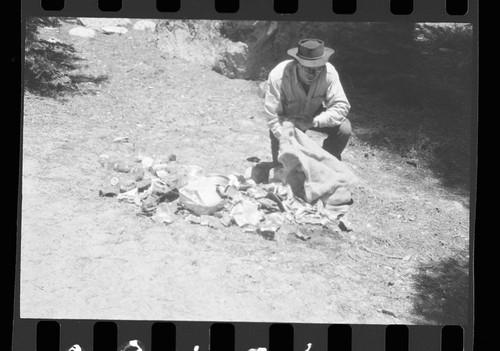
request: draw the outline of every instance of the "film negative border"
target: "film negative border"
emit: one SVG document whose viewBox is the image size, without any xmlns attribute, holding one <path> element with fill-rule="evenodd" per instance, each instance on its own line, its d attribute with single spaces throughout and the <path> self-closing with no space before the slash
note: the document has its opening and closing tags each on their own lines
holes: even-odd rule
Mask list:
<svg viewBox="0 0 500 351">
<path fill-rule="evenodd" d="M 66 350 L 77 343 L 85 350 L 111 350 L 132 339 L 142 340 L 147 351 L 164 350 L 192 350 L 199 345 L 199 351 L 212 350 L 220 351 L 247 350 L 251 348 L 265 347 L 270 351 L 306 351 L 310 342 L 316 350 L 349 350 L 353 351 L 370 350 L 452 351 L 472 348 L 473 326 L 339 325 L 327 325 L 252 323 L 144 321 L 43 320 L 19 319 L 18 294 L 17 290 L 16 303 L 14 311 L 13 350 Z M 423 0 L 405 1 L 407 5 L 398 8 L 395 1 L 383 0 L 357 0 L 340 9 L 335 7 L 336 1 L 296 0 L 290 11 L 282 1 L 256 0 L 220 1 L 175 0 L 167 4 L 167 0 L 133 0 L 113 1 L 83 0 L 59 0 L 55 1 L 23 0 L 22 5 L 22 16 L 68 16 L 142 18 L 243 19 L 325 21 L 367 21 L 460 22 L 477 23 L 478 1 L 458 1 L 458 5 L 451 5 L 451 0 Z"/>
<path fill-rule="evenodd" d="M 25 0 L 22 4 L 22 9 L 24 16 L 91 16 L 141 18 L 161 18 L 224 19 L 298 20 L 313 21 L 402 21 L 425 22 L 475 22 L 477 15 L 477 1 L 465 0 L 314 0 L 307 1 L 301 0 L 212 0 L 208 1 L 188 0 L 80 0 Z"/>
<path fill-rule="evenodd" d="M 363 350 L 378 351 L 434 351 L 454 351 L 467 350 L 467 329 L 457 326 L 352 325 L 342 324 L 334 324 L 330 325 L 253 323 L 197 322 L 108 321 L 72 320 L 24 320 L 15 327 L 16 336 L 13 350 L 68 351 L 75 345 L 86 351 L 92 350 L 97 351 L 117 350 L 131 340 L 139 340 L 144 351 L 207 350 L 228 351 L 257 349 L 273 351 L 305 351 L 309 350 L 340 351 L 359 351 Z"/>
</svg>

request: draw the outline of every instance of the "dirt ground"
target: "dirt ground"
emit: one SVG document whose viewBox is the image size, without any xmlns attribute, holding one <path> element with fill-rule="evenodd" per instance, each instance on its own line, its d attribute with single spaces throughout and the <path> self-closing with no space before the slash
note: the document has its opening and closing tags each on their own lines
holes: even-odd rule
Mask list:
<svg viewBox="0 0 500 351">
<path fill-rule="evenodd" d="M 100 166 L 97 158 L 104 153 L 128 159 L 140 154 L 158 158 L 176 154 L 179 164 L 201 166 L 205 171 L 223 174 L 240 173 L 253 164 L 246 160 L 252 155 L 269 161 L 270 148 L 262 100 L 258 94 L 258 82 L 228 79 L 203 66 L 167 55 L 155 46 L 155 33 L 131 30 L 124 35 L 99 33 L 92 40 L 70 36 L 67 31 L 76 24 L 64 21 L 61 27 L 45 30 L 41 36 L 56 38 L 74 46 L 82 67 L 76 72 L 81 78 L 78 92 L 55 98 L 26 93 L 24 103 L 22 178 L 21 276 L 21 317 L 49 318 L 250 321 L 325 323 L 401 324 L 467 324 L 469 271 L 469 198 L 466 191 L 458 192 L 444 185 L 442 179 L 425 166 L 408 163 L 389 149 L 374 148 L 363 137 L 372 132 L 353 102 L 353 135 L 342 159 L 361 179 L 354 193 L 354 204 L 348 215 L 354 231 L 338 234 L 319 228 L 305 229 L 312 238 L 307 241 L 281 236 L 269 241 L 254 233 L 245 233 L 236 226 L 220 229 L 209 228 L 179 220 L 169 225 L 161 225 L 137 214 L 137 207 L 98 195 L 99 189 L 113 174 Z M 113 143 L 114 138 L 128 136 L 129 143 Z"/>
</svg>

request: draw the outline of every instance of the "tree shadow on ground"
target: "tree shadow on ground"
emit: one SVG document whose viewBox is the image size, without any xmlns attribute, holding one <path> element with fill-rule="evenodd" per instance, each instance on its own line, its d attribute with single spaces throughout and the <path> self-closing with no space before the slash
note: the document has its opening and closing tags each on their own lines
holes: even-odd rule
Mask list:
<svg viewBox="0 0 500 351">
<path fill-rule="evenodd" d="M 467 322 L 469 307 L 469 278 L 468 263 L 464 260 L 451 257 L 438 262 L 431 266 L 428 264 L 419 266 L 417 274 L 413 276 L 414 287 L 417 293 L 413 296 L 413 305 L 415 318 L 417 323 L 424 321 L 426 323 L 445 325 L 454 324 L 466 324 Z"/>
<path fill-rule="evenodd" d="M 24 79 L 24 86 L 27 92 L 46 97 L 59 98 L 72 93 L 91 94 L 97 91 L 96 87 L 108 80 L 108 76 L 104 75 L 93 76 L 82 72 L 85 67 L 84 60 L 77 55 L 76 51 L 72 45 L 60 42 L 56 40 L 45 40 L 34 36 L 27 41 L 26 45 Z"/>
<path fill-rule="evenodd" d="M 466 197 L 470 196 L 471 182 L 471 148 L 474 138 L 472 131 L 471 116 L 466 113 L 467 109 L 448 111 L 431 110 L 432 114 L 419 107 L 388 102 L 383 99 L 376 99 L 373 95 L 353 94 L 351 101 L 352 107 L 350 117 L 356 139 L 374 148 L 385 151 L 400 159 L 400 163 L 414 166 L 416 171 L 420 169 L 429 169 L 440 182 L 441 186 L 455 194 Z"/>
</svg>

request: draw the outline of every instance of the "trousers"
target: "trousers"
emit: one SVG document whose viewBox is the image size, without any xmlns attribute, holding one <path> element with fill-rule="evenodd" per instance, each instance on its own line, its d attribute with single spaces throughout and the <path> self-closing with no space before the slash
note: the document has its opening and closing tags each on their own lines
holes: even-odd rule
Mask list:
<svg viewBox="0 0 500 351">
<path fill-rule="evenodd" d="M 345 119 L 339 126 L 329 127 L 322 127 L 310 128 L 310 130 L 326 134 L 327 136 L 323 143 L 322 148 L 334 156 L 341 161 L 341 155 L 347 144 L 351 134 L 351 124 L 349 120 Z M 278 163 L 279 141 L 270 130 L 271 150 L 273 163 Z"/>
</svg>

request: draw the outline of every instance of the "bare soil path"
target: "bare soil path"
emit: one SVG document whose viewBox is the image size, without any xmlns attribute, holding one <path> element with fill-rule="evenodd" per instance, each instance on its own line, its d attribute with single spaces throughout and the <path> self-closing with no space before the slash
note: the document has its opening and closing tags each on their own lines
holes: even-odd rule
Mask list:
<svg viewBox="0 0 500 351">
<path fill-rule="evenodd" d="M 137 208 L 97 194 L 99 188 L 111 175 L 98 164 L 98 156 L 103 153 L 130 159 L 138 154 L 160 157 L 175 153 L 179 163 L 202 166 L 207 172 L 226 174 L 243 171 L 252 164 L 245 160 L 249 155 L 269 160 L 268 132 L 257 82 L 229 79 L 201 66 L 163 54 L 155 44 L 155 34 L 132 30 L 123 35 L 98 34 L 93 40 L 69 36 L 70 22 L 44 33 L 74 46 L 84 65 L 80 73 L 90 77 L 107 76 L 105 81 L 81 83 L 81 92 L 58 99 L 26 94 L 24 103 L 21 253 L 21 317 L 111 319 L 256 321 L 324 323 L 404 324 L 423 323 L 466 323 L 468 297 L 469 221 L 468 198 L 450 193 L 427 169 L 413 167 L 385 151 L 372 149 L 355 135 L 363 132 L 353 120 L 354 134 L 343 159 L 361 179 L 349 218 L 355 230 L 341 235 L 317 228 L 310 232 L 312 239 L 305 242 L 292 237 L 279 237 L 273 242 L 233 226 L 222 230 L 191 224 L 182 220 L 167 226 L 154 223 L 148 218 L 136 216 Z M 128 135 L 129 143 L 113 144 L 113 138 Z"/>
</svg>

